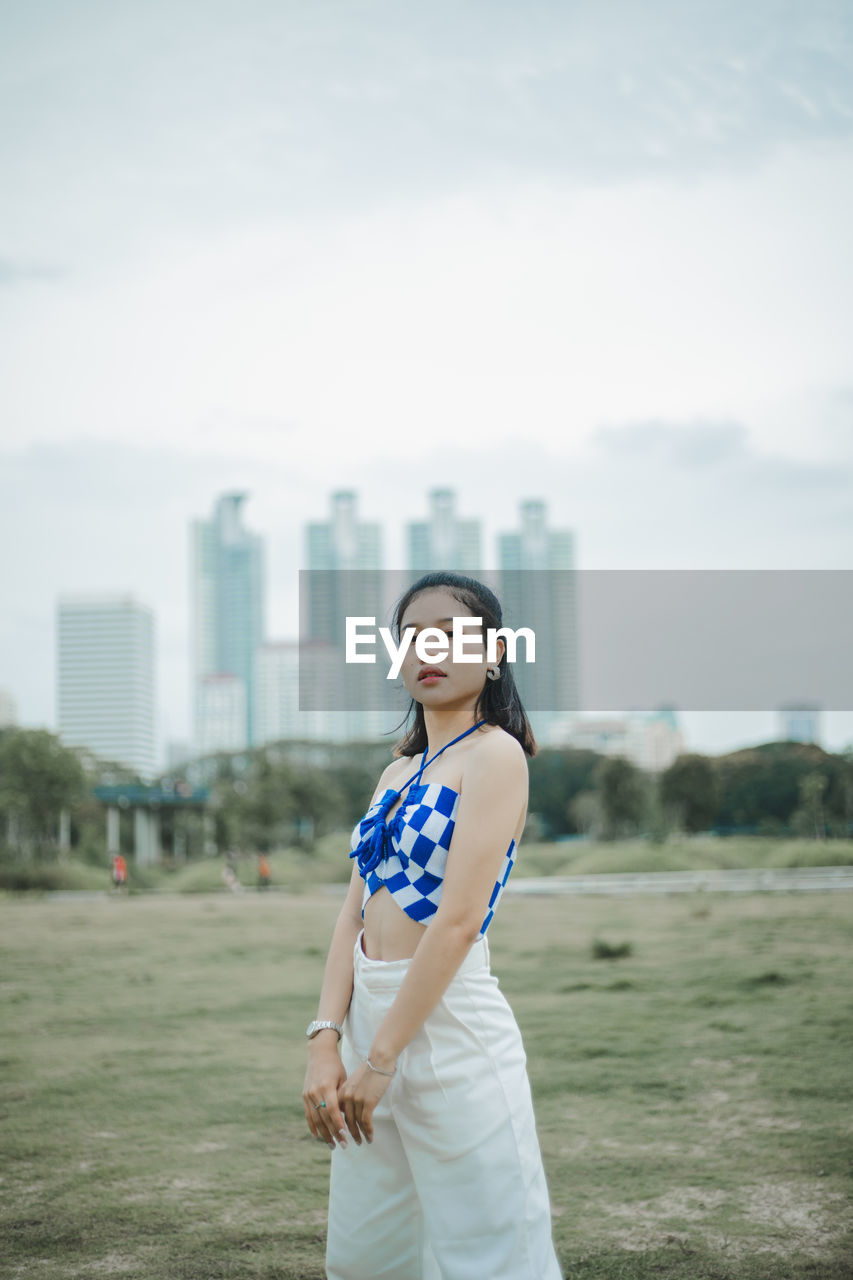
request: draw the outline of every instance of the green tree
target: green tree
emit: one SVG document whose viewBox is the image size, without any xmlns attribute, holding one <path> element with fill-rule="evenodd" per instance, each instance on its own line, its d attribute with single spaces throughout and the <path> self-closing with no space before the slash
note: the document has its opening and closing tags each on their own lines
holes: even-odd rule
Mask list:
<svg viewBox="0 0 853 1280">
<path fill-rule="evenodd" d="M 583 825 L 589 815 L 583 801 L 578 811 L 571 808 L 572 799 L 581 792 L 595 790 L 595 771 L 602 757 L 594 751 L 575 748 L 544 748 L 530 760 L 530 774 L 529 811 L 538 815 L 547 839 L 566 833 L 576 833 L 585 829 Z"/>
<path fill-rule="evenodd" d="M 767 743 L 733 752 L 717 758 L 715 765 L 720 784 L 720 802 L 716 821 L 722 827 L 754 826 L 770 829 L 771 824 L 781 832 L 789 833 L 794 824 L 794 812 L 798 811 L 797 824 L 801 830 L 804 823 L 802 781 L 809 774 L 818 772 L 828 780 L 822 803 L 825 822 L 831 836 L 849 836 L 851 819 L 850 762 L 844 755 L 828 753 L 816 744 L 785 741 Z"/>
<path fill-rule="evenodd" d="M 792 816 L 792 824 L 796 833 L 817 839 L 824 839 L 826 835 L 825 823 L 824 798 L 829 781 L 825 775 L 817 771 L 813 771 L 800 778 L 799 785 L 800 804 Z"/>
<path fill-rule="evenodd" d="M 606 840 L 618 839 L 638 833 L 648 810 L 649 786 L 646 777 L 639 768 L 622 755 L 603 759 L 598 767 L 597 774 L 603 820 L 602 838 Z"/>
<path fill-rule="evenodd" d="M 711 761 L 703 755 L 692 753 L 685 753 L 678 756 L 661 775 L 659 781 L 659 792 L 664 812 L 672 814 L 678 826 L 685 832 L 693 833 L 709 829 L 715 818 L 719 806 L 720 794 L 718 778 Z"/>
<path fill-rule="evenodd" d="M 58 849 L 59 812 L 72 806 L 85 795 L 86 781 L 83 767 L 75 752 L 63 746 L 57 736 L 45 730 L 10 728 L 0 732 L 0 812 L 4 819 L 7 847 L 21 855 L 44 861 L 56 856 Z"/>
<path fill-rule="evenodd" d="M 337 783 L 330 769 L 279 757 L 276 753 L 258 750 L 248 759 L 248 767 L 238 775 L 223 769 L 214 787 L 214 811 L 216 815 L 217 842 L 220 848 L 235 848 L 263 852 L 291 843 L 310 850 L 316 837 L 345 824 L 347 817 L 347 796 Z"/>
<path fill-rule="evenodd" d="M 566 808 L 569 819 L 576 831 L 585 835 L 596 838 L 601 828 L 602 823 L 601 806 L 601 798 L 598 791 L 590 789 L 576 792 L 568 802 Z"/>
</svg>

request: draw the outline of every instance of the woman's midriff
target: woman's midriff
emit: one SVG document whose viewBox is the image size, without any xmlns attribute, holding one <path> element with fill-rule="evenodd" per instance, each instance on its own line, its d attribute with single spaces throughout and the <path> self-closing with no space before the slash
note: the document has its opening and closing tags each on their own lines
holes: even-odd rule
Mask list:
<svg viewBox="0 0 853 1280">
<path fill-rule="evenodd" d="M 387 888 L 382 887 L 372 894 L 364 908 L 362 948 L 368 958 L 381 961 L 391 961 L 412 958 L 427 926 L 412 920 L 396 903 Z"/>
</svg>

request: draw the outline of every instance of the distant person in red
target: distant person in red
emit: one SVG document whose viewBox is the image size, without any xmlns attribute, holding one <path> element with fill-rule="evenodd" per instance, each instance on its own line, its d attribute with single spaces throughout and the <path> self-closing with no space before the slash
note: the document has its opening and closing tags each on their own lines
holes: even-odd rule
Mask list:
<svg viewBox="0 0 853 1280">
<path fill-rule="evenodd" d="M 258 862 L 258 875 L 259 879 L 258 883 L 260 888 L 268 888 L 271 882 L 271 870 L 270 865 L 267 859 L 264 855 L 259 855 Z"/>
<path fill-rule="evenodd" d="M 114 854 L 112 857 L 112 877 L 114 886 L 119 890 L 127 885 L 128 873 L 127 864 L 125 858 L 120 854 Z"/>
</svg>

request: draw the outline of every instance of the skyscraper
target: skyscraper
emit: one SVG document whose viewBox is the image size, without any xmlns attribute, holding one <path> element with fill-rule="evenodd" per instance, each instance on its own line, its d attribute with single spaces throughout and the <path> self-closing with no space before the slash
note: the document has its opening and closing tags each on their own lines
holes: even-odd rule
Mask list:
<svg viewBox="0 0 853 1280">
<path fill-rule="evenodd" d="M 359 520 L 356 492 L 343 490 L 332 493 L 329 521 L 309 523 L 306 528 L 306 556 L 308 571 L 302 581 L 300 595 L 300 685 L 303 691 L 311 684 L 313 724 L 328 725 L 338 740 L 374 739 L 389 727 L 379 708 L 382 704 L 384 673 L 378 664 L 347 671 L 343 659 L 346 617 L 351 616 L 371 616 L 383 620 L 382 536 L 380 524 Z M 338 657 L 330 660 L 330 648 Z"/>
<path fill-rule="evenodd" d="M 381 525 L 359 520 L 357 495 L 354 491 L 342 490 L 331 494 L 330 520 L 322 522 L 310 522 L 306 528 L 307 566 L 309 570 L 307 617 L 302 619 L 302 638 L 334 644 L 342 643 L 344 635 L 344 620 L 347 615 L 371 613 L 378 614 L 381 608 L 380 576 L 382 556 Z M 357 577 L 347 578 L 353 572 Z"/>
<path fill-rule="evenodd" d="M 147 780 L 154 774 L 156 765 L 154 648 L 154 615 L 151 609 L 125 594 L 63 596 L 58 603 L 57 649 L 58 663 L 58 720 L 60 736 L 67 746 L 84 745 L 101 758 L 126 765 Z"/>
<path fill-rule="evenodd" d="M 499 562 L 501 574 L 501 591 L 505 624 L 515 628 L 526 626 L 534 629 L 536 640 L 536 660 L 534 664 L 517 663 L 515 674 L 523 700 L 528 704 L 536 732 L 547 742 L 552 728 L 565 719 L 559 715 L 579 706 L 578 629 L 574 547 L 574 536 L 571 530 L 553 530 L 548 527 L 545 503 L 539 499 L 520 502 L 520 529 L 499 534 Z"/>
<path fill-rule="evenodd" d="M 213 726 L 226 721 L 211 713 L 211 699 L 217 700 L 228 682 L 230 707 L 243 707 L 242 747 L 254 743 L 253 719 L 256 652 L 264 637 L 264 563 L 262 538 L 246 530 L 241 517 L 246 493 L 229 493 L 218 497 L 211 520 L 193 520 L 191 528 L 191 588 L 193 707 L 194 740 L 197 750 L 234 749 L 233 713 L 229 716 L 228 741 L 216 742 Z M 210 682 L 210 677 L 232 677 L 231 681 Z M 242 696 L 233 683 L 234 679 L 242 684 Z"/>
<path fill-rule="evenodd" d="M 545 502 L 538 499 L 530 499 L 519 503 L 520 527 L 517 531 L 499 534 L 499 557 L 501 570 L 571 570 L 575 569 L 574 556 L 574 536 L 571 530 L 553 530 L 548 527 Z"/>
<path fill-rule="evenodd" d="M 482 568 L 481 555 L 481 528 L 479 520 L 461 520 L 456 516 L 454 490 L 438 488 L 429 492 L 429 515 L 426 521 L 408 523 L 407 530 L 409 569 L 417 574 L 432 570 L 449 569 L 465 573 L 475 573 Z"/>
</svg>

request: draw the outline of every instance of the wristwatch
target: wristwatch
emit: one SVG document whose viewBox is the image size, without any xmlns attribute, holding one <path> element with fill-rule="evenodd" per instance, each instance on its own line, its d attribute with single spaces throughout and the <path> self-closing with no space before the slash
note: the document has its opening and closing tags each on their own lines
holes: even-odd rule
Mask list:
<svg viewBox="0 0 853 1280">
<path fill-rule="evenodd" d="M 343 1029 L 341 1025 L 331 1020 L 313 1020 L 308 1027 L 306 1033 L 307 1039 L 313 1039 L 322 1029 L 336 1029 L 339 1039 L 342 1037 Z"/>
</svg>

